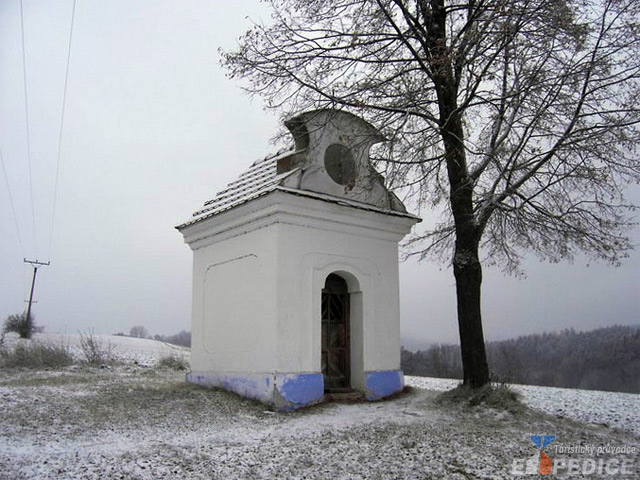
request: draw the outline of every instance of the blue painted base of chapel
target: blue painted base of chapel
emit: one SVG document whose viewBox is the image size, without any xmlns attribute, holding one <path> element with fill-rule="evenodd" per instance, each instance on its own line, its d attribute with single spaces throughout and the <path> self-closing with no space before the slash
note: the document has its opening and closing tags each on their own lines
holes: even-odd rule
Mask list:
<svg viewBox="0 0 640 480">
<path fill-rule="evenodd" d="M 321 373 L 229 373 L 207 372 L 189 372 L 185 378 L 189 382 L 205 386 L 219 387 L 238 394 L 244 397 L 255 399 L 273 406 L 278 411 L 286 411 L 293 410 L 321 402 L 324 397 L 324 381 Z M 389 396 L 402 390 L 404 386 L 403 372 L 399 370 L 391 371 L 377 371 L 365 373 L 365 395 L 368 400 L 376 400 Z"/>
<path fill-rule="evenodd" d="M 236 393 L 244 397 L 255 399 L 273 406 L 279 411 L 292 410 L 321 402 L 324 395 L 324 384 L 322 374 L 318 373 L 298 373 L 294 374 L 276 373 L 228 373 L 206 372 L 189 372 L 186 377 L 187 381 L 201 385 L 219 387 Z"/>
<path fill-rule="evenodd" d="M 365 372 L 365 395 L 368 400 L 378 400 L 402 391 L 404 387 L 404 378 L 402 370 L 391 370 L 387 371 L 383 371 Z"/>
</svg>

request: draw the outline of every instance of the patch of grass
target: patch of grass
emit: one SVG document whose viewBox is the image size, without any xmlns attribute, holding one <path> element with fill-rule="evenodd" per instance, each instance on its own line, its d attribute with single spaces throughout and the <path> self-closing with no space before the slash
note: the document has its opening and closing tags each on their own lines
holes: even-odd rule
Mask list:
<svg viewBox="0 0 640 480">
<path fill-rule="evenodd" d="M 498 384 L 489 384 L 479 388 L 471 388 L 467 386 L 460 385 L 454 389 L 442 393 L 436 399 L 436 403 L 447 405 L 458 405 L 470 407 L 477 407 L 484 406 L 499 410 L 515 413 L 521 412 L 526 409 L 520 400 L 520 394 L 511 389 L 509 385 L 505 383 Z"/>
<path fill-rule="evenodd" d="M 86 377 L 63 374 L 65 375 L 24 378 L 18 378 L 0 381 L 0 386 L 17 387 L 29 387 L 52 386 L 63 386 L 79 384 L 86 384 L 95 382 L 95 379 L 85 376 Z"/>
<path fill-rule="evenodd" d="M 188 361 L 184 358 L 180 356 L 176 355 L 168 355 L 160 358 L 157 364 L 158 368 L 164 368 L 181 371 L 189 370 L 189 365 Z"/>
<path fill-rule="evenodd" d="M 78 407 L 91 422 L 96 424 L 123 425 L 134 428 L 151 423 L 177 421 L 194 429 L 203 422 L 213 425 L 221 421 L 238 415 L 259 416 L 264 409 L 264 405 L 222 390 L 200 386 L 185 382 L 175 382 L 161 377 L 153 382 L 108 384 L 96 390 L 96 395 L 87 396 L 78 399 Z"/>
<path fill-rule="evenodd" d="M 34 369 L 43 368 L 63 368 L 73 364 L 73 358 L 67 347 L 61 345 L 37 343 L 20 343 L 11 349 L 4 349 L 0 350 L 0 363 L 3 367 L 10 368 L 30 368 Z"/>
</svg>

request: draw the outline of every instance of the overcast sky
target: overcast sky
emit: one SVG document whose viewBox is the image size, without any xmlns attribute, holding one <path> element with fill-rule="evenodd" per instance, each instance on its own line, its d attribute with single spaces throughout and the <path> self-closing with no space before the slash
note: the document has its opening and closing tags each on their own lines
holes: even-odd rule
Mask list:
<svg viewBox="0 0 640 480">
<path fill-rule="evenodd" d="M 190 327 L 191 297 L 191 252 L 173 228 L 257 159 L 274 151 L 269 141 L 279 127 L 276 115 L 263 111 L 260 99 L 246 96 L 237 81 L 227 79 L 219 65 L 218 47 L 232 48 L 250 21 L 268 17 L 265 5 L 257 1 L 147 0 L 78 1 L 76 7 L 55 217 L 52 217 L 57 154 L 72 0 L 24 0 L 25 47 L 33 200 L 33 216 L 27 150 L 19 0 L 0 0 L 0 144 L 18 225 L 16 229 L 4 176 L 0 179 L 0 319 L 25 309 L 33 270 L 23 263 L 23 257 L 52 262 L 38 271 L 34 310 L 36 321 L 50 332 L 74 333 L 94 328 L 96 333 L 126 332 L 134 325 L 144 325 L 150 333 L 171 334 Z M 485 269 L 483 301 L 486 338 L 501 339 L 517 335 L 568 328 L 588 329 L 615 324 L 637 324 L 640 307 L 640 257 L 635 251 L 622 267 L 614 268 L 579 260 L 574 264 L 545 265 L 532 258 L 525 262 L 527 278 L 523 280 L 503 276 L 499 270 Z M 401 264 L 401 321 L 403 337 L 425 341 L 457 342 L 454 281 L 450 266 L 410 262 Z"/>
</svg>

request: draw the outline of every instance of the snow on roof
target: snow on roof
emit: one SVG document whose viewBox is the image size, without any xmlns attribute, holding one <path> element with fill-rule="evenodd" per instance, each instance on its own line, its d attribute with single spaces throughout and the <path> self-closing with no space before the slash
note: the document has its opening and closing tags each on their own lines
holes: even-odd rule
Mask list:
<svg viewBox="0 0 640 480">
<path fill-rule="evenodd" d="M 248 170 L 240 175 L 238 179 L 228 184 L 226 188 L 218 192 L 213 199 L 206 201 L 203 208 L 193 213 L 194 219 L 186 222 L 178 228 L 200 221 L 258 197 L 272 190 L 282 178 L 288 176 L 291 172 L 277 174 L 277 162 L 279 158 L 291 155 L 291 150 L 264 158 L 253 163 Z"/>
<path fill-rule="evenodd" d="M 373 167 L 369 154 L 370 149 L 374 144 L 384 141 L 384 137 L 368 122 L 348 112 L 340 110 L 322 109 L 303 113 L 285 122 L 294 138 L 294 147 L 257 161 L 244 173 L 196 211 L 191 219 L 176 227 L 180 230 L 274 191 L 278 191 L 384 214 L 411 218 L 418 223 L 421 219 L 408 213 L 401 200 L 385 186 L 384 177 Z"/>
<path fill-rule="evenodd" d="M 176 229 L 180 230 L 194 224 L 250 201 L 273 191 L 277 190 L 361 209 L 392 215 L 419 218 L 404 212 L 380 208 L 365 203 L 332 196 L 315 192 L 297 189 L 282 185 L 283 180 L 299 171 L 298 167 L 278 174 L 278 161 L 294 155 L 296 151 L 289 149 L 264 158 L 253 163 L 248 170 L 243 173 L 234 181 L 230 183 L 212 198 L 204 203 L 203 208 L 194 212 L 191 219 L 177 226 Z"/>
</svg>

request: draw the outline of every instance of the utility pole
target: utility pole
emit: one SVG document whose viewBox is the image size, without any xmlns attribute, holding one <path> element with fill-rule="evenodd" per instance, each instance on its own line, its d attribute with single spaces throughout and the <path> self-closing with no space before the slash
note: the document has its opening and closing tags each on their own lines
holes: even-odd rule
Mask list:
<svg viewBox="0 0 640 480">
<path fill-rule="evenodd" d="M 50 265 L 50 262 L 40 262 L 36 259 L 37 260 L 28 260 L 24 257 L 24 263 L 28 263 L 32 265 L 34 270 L 33 271 L 33 275 L 30 294 L 27 312 L 27 321 L 29 336 L 32 328 L 31 315 L 31 307 L 33 300 L 33 296 L 36 278 L 38 268 L 41 266 L 46 266 Z"/>
</svg>

